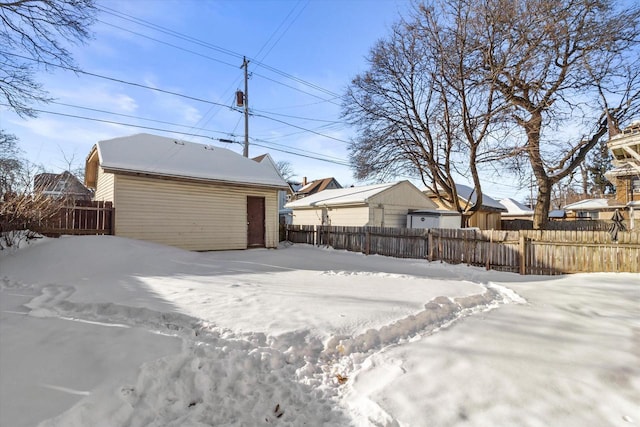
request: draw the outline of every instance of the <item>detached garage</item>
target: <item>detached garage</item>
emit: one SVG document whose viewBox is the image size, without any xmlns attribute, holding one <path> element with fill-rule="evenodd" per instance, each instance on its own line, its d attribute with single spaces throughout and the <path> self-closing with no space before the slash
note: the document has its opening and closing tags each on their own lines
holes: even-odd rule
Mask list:
<svg viewBox="0 0 640 427">
<path fill-rule="evenodd" d="M 99 142 L 92 148 L 86 162 L 85 186 L 95 189 L 95 200 L 112 201 L 115 209 L 115 235 L 165 244 L 192 250 L 217 250 L 244 249 L 252 247 L 276 247 L 278 243 L 278 191 L 287 188 L 287 184 L 275 169 L 266 164 L 256 162 L 224 148 L 209 146 L 148 134 L 138 134 Z"/>
<path fill-rule="evenodd" d="M 408 181 L 328 190 L 324 190 L 310 196 L 288 203 L 285 207 L 293 209 L 293 225 L 370 226 L 396 227 L 401 228 L 406 226 L 407 215 L 410 211 L 422 209 L 437 209 L 437 205 L 416 187 Z"/>
</svg>

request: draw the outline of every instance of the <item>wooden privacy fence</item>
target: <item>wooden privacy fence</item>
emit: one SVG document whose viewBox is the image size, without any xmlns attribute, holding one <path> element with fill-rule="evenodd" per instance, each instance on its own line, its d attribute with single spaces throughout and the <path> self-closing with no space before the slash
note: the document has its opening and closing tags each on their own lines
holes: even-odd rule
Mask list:
<svg viewBox="0 0 640 427">
<path fill-rule="evenodd" d="M 288 225 L 287 230 L 287 239 L 293 242 L 329 246 L 337 249 L 404 258 L 438 260 L 454 264 L 461 263 L 523 274 L 539 274 L 543 275 L 585 272 L 640 272 L 640 232 L 618 232 L 618 241 L 614 242 L 608 232 L 598 231 L 588 231 L 530 230 L 518 231 L 451 229 L 415 229 L 370 227 L 298 226 Z"/>
<path fill-rule="evenodd" d="M 69 206 L 61 207 L 57 213 L 50 218 L 29 225 L 29 228 L 44 235 L 51 236 L 59 236 L 64 234 L 79 235 L 113 235 L 114 227 L 115 212 L 112 202 L 96 201 L 75 201 L 74 206 Z"/>
<path fill-rule="evenodd" d="M 550 221 L 545 225 L 545 230 L 583 231 L 607 231 L 611 225 L 611 220 L 592 220 L 576 219 L 574 220 Z M 520 219 L 506 220 L 501 220 L 501 230 L 511 230 L 515 231 L 522 230 L 533 230 L 533 221 Z M 628 225 L 628 221 L 624 221 L 625 225 Z"/>
</svg>

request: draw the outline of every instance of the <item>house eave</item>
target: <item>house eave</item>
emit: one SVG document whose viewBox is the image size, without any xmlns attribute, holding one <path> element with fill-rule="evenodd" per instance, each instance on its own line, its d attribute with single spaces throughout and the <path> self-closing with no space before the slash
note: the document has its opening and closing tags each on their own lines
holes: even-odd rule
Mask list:
<svg viewBox="0 0 640 427">
<path fill-rule="evenodd" d="M 157 173 L 145 171 L 139 171 L 101 165 L 103 169 L 106 173 L 111 173 L 115 175 L 121 175 L 147 177 L 159 179 L 175 180 L 185 182 L 211 183 L 222 184 L 230 184 L 248 187 L 259 188 L 265 188 L 279 190 L 285 190 L 289 187 L 283 183 L 283 185 L 266 183 L 257 183 L 244 181 L 219 179 L 199 177 L 193 177 L 175 174 L 163 173 L 159 172 Z"/>
</svg>

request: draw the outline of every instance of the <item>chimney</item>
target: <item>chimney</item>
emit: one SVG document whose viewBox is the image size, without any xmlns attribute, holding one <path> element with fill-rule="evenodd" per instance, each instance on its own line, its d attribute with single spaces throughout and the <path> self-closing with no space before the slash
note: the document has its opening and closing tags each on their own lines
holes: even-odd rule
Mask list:
<svg viewBox="0 0 640 427">
<path fill-rule="evenodd" d="M 307 177 L 305 177 L 307 176 L 303 177 L 302 181 L 302 185 L 304 186 L 307 185 Z"/>
<path fill-rule="evenodd" d="M 609 135 L 609 139 L 618 134 L 622 132 L 621 131 L 616 120 L 612 117 L 609 109 L 607 109 L 606 111 L 605 109 L 607 119 L 607 123 Z"/>
</svg>

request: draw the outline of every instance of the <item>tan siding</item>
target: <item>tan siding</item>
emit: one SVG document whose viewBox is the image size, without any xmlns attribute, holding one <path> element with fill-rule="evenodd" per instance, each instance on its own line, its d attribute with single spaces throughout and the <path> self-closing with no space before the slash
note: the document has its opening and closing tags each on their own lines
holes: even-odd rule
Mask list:
<svg viewBox="0 0 640 427">
<path fill-rule="evenodd" d="M 179 247 L 191 250 L 214 250 L 245 249 L 247 245 L 247 229 L 246 200 L 247 196 L 265 197 L 265 243 L 267 247 L 276 247 L 278 243 L 278 227 L 277 190 L 263 190 L 231 185 L 221 185 L 202 183 L 193 183 L 151 178 L 119 175 L 116 178 L 116 190 L 114 204 L 116 211 L 116 235 L 155 242 Z"/>
<path fill-rule="evenodd" d="M 492 229 L 497 230 L 501 230 L 501 217 L 499 213 L 491 212 L 487 212 L 481 211 L 473 214 L 469 219 L 468 226 L 471 227 L 477 227 L 482 230 L 490 230 Z"/>
<path fill-rule="evenodd" d="M 437 209 L 437 205 L 432 201 L 422 192 L 408 182 L 404 181 L 376 195 L 370 199 L 370 204 L 373 206 L 380 204 L 386 205 L 406 206 L 412 209 Z"/>
<path fill-rule="evenodd" d="M 328 212 L 330 221 L 330 225 L 341 226 L 363 226 L 368 225 L 369 217 L 369 208 L 366 206 L 362 206 L 358 207 L 346 207 L 330 208 Z"/>
<path fill-rule="evenodd" d="M 293 211 L 292 224 L 297 225 L 322 225 L 322 209 L 294 209 Z"/>
<path fill-rule="evenodd" d="M 104 172 L 104 170 L 100 167 L 98 170 L 98 175 L 96 189 L 94 199 L 100 201 L 114 201 L 114 183 L 115 179 L 113 174 Z"/>
<path fill-rule="evenodd" d="M 437 209 L 438 205 L 431 200 L 422 192 L 407 182 L 402 182 L 397 185 L 373 197 L 369 202 L 372 207 L 372 216 L 374 209 L 380 209 L 379 205 L 383 205 L 384 216 L 383 220 L 385 224 L 380 224 L 378 218 L 381 214 L 377 212 L 375 218 L 371 216 L 371 223 L 367 225 L 378 226 L 383 225 L 386 227 L 406 227 L 407 219 L 407 215 L 410 210 L 418 210 Z"/>
<path fill-rule="evenodd" d="M 434 209 L 432 208 L 421 208 L 402 206 L 390 205 L 386 205 L 384 211 L 384 227 L 406 227 L 407 221 L 407 214 L 409 213 L 409 209 Z M 379 225 L 377 224 L 371 224 L 374 225 Z"/>
</svg>

